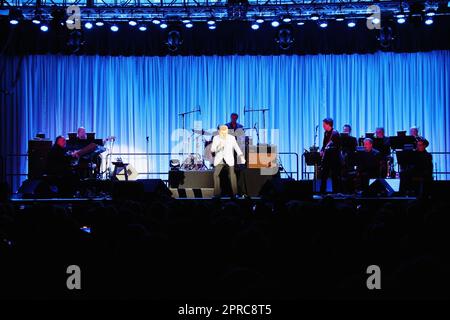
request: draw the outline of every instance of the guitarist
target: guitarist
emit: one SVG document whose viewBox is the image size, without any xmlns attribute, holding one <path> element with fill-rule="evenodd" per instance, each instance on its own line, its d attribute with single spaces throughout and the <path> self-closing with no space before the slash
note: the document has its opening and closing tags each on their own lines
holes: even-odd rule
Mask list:
<svg viewBox="0 0 450 320">
<path fill-rule="evenodd" d="M 337 193 L 340 189 L 341 169 L 341 155 L 340 151 L 341 147 L 341 141 L 339 133 L 336 129 L 335 131 L 333 127 L 334 122 L 332 118 L 324 118 L 323 121 L 323 127 L 325 131 L 324 136 L 323 142 L 320 154 L 322 158 L 321 169 L 321 182 L 320 193 L 326 193 L 327 180 L 330 175 L 332 180 L 332 189 L 333 193 Z"/>
</svg>

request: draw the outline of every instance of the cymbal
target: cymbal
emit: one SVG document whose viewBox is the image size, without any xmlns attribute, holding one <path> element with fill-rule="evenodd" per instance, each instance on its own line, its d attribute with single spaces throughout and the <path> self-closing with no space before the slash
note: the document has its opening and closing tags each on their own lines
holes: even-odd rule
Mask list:
<svg viewBox="0 0 450 320">
<path fill-rule="evenodd" d="M 208 132 L 208 131 L 202 129 L 200 130 L 192 129 L 192 132 L 197 134 L 202 135 L 212 136 L 213 134 L 212 132 Z"/>
</svg>

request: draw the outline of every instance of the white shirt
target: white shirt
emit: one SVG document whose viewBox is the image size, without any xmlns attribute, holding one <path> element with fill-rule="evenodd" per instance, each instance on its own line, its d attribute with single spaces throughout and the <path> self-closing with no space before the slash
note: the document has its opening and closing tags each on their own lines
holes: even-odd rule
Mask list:
<svg viewBox="0 0 450 320">
<path fill-rule="evenodd" d="M 243 154 L 237 143 L 236 139 L 234 136 L 227 134 L 224 140 L 218 135 L 214 137 L 211 148 L 211 152 L 215 152 L 214 165 L 215 166 L 222 163 L 223 159 L 229 166 L 234 166 L 234 157 L 233 150 L 236 151 L 237 155 L 242 158 L 244 164 L 246 159 L 243 159 Z"/>
</svg>

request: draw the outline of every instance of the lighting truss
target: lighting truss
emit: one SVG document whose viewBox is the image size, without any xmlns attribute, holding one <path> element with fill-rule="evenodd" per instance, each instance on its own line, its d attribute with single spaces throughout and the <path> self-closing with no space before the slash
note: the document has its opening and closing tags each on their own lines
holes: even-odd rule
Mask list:
<svg viewBox="0 0 450 320">
<path fill-rule="evenodd" d="M 65 10 L 69 5 L 76 5 L 81 8 L 81 20 L 102 19 L 106 21 L 116 21 L 127 20 L 131 18 L 146 21 L 155 18 L 163 19 L 167 21 L 177 21 L 188 16 L 191 21 L 205 21 L 213 16 L 217 20 L 254 20 L 257 16 L 268 20 L 288 15 L 293 21 L 306 20 L 313 14 L 319 14 L 322 19 L 334 19 L 338 14 L 350 19 L 367 18 L 373 11 L 368 8 L 372 5 L 376 5 L 381 10 L 381 15 L 398 13 L 401 9 L 407 15 L 410 11 L 410 6 L 414 3 L 423 3 L 427 9 L 437 9 L 441 4 L 447 6 L 447 0 L 443 1 L 436 0 L 430 1 L 396 1 L 380 0 L 376 1 L 362 0 L 237 0 L 230 1 L 218 0 L 161 0 L 157 1 L 145 0 L 49 0 L 2 0 L 0 7 L 4 9 L 20 9 L 25 19 L 31 20 L 37 11 L 43 19 L 51 19 L 51 12 L 56 8 Z M 439 14 L 449 14 L 448 10 Z"/>
</svg>

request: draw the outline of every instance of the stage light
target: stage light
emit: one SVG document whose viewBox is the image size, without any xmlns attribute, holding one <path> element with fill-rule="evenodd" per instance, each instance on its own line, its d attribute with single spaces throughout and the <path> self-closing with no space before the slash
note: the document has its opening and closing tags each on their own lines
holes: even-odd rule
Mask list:
<svg viewBox="0 0 450 320">
<path fill-rule="evenodd" d="M 320 17 L 319 16 L 317 13 L 315 13 L 311 15 L 310 18 L 311 20 L 315 21 L 319 20 Z"/>
<path fill-rule="evenodd" d="M 147 29 L 146 25 L 142 24 L 139 26 L 139 30 L 143 32 L 147 30 Z"/>
<path fill-rule="evenodd" d="M 11 10 L 9 15 L 10 17 L 9 23 L 12 25 L 16 25 L 19 24 L 20 20 L 24 19 L 23 18 L 22 12 L 20 10 L 12 9 Z"/>
<path fill-rule="evenodd" d="M 434 22 L 432 17 L 427 17 L 425 21 L 426 26 L 427 25 L 430 25 L 434 23 L 432 22 Z"/>
<path fill-rule="evenodd" d="M 84 26 L 86 29 L 92 29 L 93 25 L 91 22 L 86 22 Z"/>
<path fill-rule="evenodd" d="M 97 19 L 95 23 L 96 26 L 100 27 L 104 26 L 104 22 L 102 20 L 98 19 Z"/>
<path fill-rule="evenodd" d="M 264 21 L 264 19 L 260 17 L 255 20 L 255 21 L 260 24 L 262 24 Z"/>
<path fill-rule="evenodd" d="M 303 21 L 299 21 L 298 20 L 297 25 L 301 26 L 305 24 L 305 22 Z"/>
<path fill-rule="evenodd" d="M 352 28 L 356 26 L 356 22 L 352 20 L 348 22 L 347 25 L 349 28 Z"/>
<path fill-rule="evenodd" d="M 153 24 L 159 25 L 161 22 L 161 20 L 157 18 L 154 18 L 152 21 Z"/>
<path fill-rule="evenodd" d="M 137 22 L 135 20 L 131 20 L 128 22 L 130 26 L 134 26 L 133 27 L 137 25 Z"/>
<path fill-rule="evenodd" d="M 336 21 L 340 22 L 344 21 L 344 15 L 340 14 L 342 15 L 337 15 L 335 19 Z"/>
<path fill-rule="evenodd" d="M 280 24 L 281 23 L 277 20 L 275 20 L 271 22 L 272 27 L 278 27 Z"/>
<path fill-rule="evenodd" d="M 41 22 L 41 20 L 39 16 L 37 14 L 34 18 L 33 16 L 32 23 L 36 24 L 40 24 Z"/>
<path fill-rule="evenodd" d="M 292 21 L 291 17 L 287 16 L 283 17 L 282 21 L 286 23 L 290 23 Z"/>
<path fill-rule="evenodd" d="M 207 22 L 208 25 L 215 25 L 216 23 L 216 21 L 212 18 L 210 18 Z"/>
<path fill-rule="evenodd" d="M 322 28 L 326 28 L 328 25 L 327 21 L 323 20 L 325 21 L 321 21 L 319 24 L 320 27 Z"/>
<path fill-rule="evenodd" d="M 44 24 L 40 26 L 40 30 L 44 32 L 47 32 L 49 28 L 48 27 L 46 24 Z"/>
<path fill-rule="evenodd" d="M 112 32 L 117 32 L 119 29 L 119 27 L 115 24 L 111 26 L 110 29 Z"/>
<path fill-rule="evenodd" d="M 193 27 L 193 23 L 188 23 L 184 26 L 186 26 L 186 28 L 192 28 Z"/>
<path fill-rule="evenodd" d="M 431 17 L 435 16 L 436 13 L 435 10 L 431 9 L 426 11 L 426 16 Z"/>
<path fill-rule="evenodd" d="M 191 23 L 191 20 L 189 18 L 185 18 L 181 21 L 185 24 Z"/>
<path fill-rule="evenodd" d="M 71 25 L 71 24 L 75 24 L 75 21 L 74 20 L 69 18 L 69 19 L 66 20 L 66 24 Z"/>
<path fill-rule="evenodd" d="M 208 28 L 211 30 L 215 30 L 216 29 L 216 25 L 210 25 Z"/>
<path fill-rule="evenodd" d="M 161 29 L 166 29 L 168 27 L 167 23 L 161 23 L 160 26 Z"/>
<path fill-rule="evenodd" d="M 372 20 L 372 23 L 375 24 L 379 24 L 380 23 L 380 19 L 379 18 L 375 18 L 375 16 Z"/>
<path fill-rule="evenodd" d="M 402 24 L 406 22 L 406 19 L 403 17 L 401 17 L 397 19 L 397 23 Z"/>
<path fill-rule="evenodd" d="M 260 26 L 259 25 L 259 24 L 255 22 L 256 23 L 252 23 L 251 28 L 254 30 L 258 30 Z"/>
</svg>

